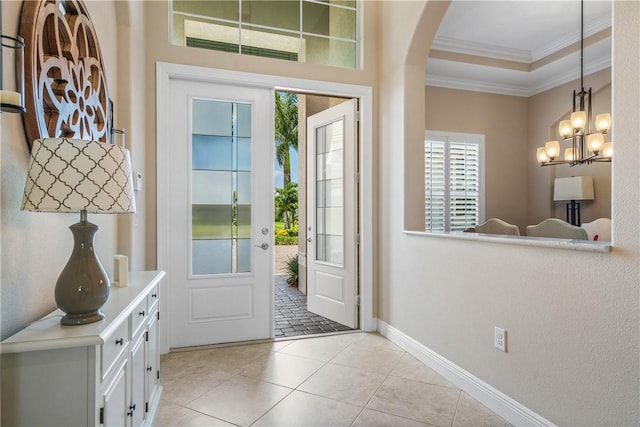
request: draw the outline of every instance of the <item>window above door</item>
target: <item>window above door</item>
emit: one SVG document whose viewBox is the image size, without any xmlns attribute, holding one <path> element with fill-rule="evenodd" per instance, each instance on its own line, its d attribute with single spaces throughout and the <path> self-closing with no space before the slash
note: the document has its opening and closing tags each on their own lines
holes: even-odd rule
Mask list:
<svg viewBox="0 0 640 427">
<path fill-rule="evenodd" d="M 358 2 L 354 0 L 333 0 L 329 1 L 307 0 L 288 1 L 268 0 L 235 0 L 183 1 L 175 0 L 170 2 L 172 21 L 172 43 L 176 45 L 201 48 L 301 62 L 305 62 L 347 68 L 359 68 L 358 60 L 360 45 L 358 38 Z"/>
</svg>

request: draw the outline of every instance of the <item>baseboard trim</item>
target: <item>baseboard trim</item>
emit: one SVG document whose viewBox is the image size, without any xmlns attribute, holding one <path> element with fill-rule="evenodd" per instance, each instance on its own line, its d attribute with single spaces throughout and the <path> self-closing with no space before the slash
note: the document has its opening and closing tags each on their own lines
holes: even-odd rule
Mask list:
<svg viewBox="0 0 640 427">
<path fill-rule="evenodd" d="M 454 384 L 510 423 L 516 426 L 555 426 L 554 424 L 460 367 L 382 320 L 378 319 L 378 332 Z"/>
</svg>

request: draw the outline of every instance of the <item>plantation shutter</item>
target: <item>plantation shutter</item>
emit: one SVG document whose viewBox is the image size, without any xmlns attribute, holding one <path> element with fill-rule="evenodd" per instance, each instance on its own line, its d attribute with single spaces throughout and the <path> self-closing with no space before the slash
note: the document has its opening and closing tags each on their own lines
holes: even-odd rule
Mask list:
<svg viewBox="0 0 640 427">
<path fill-rule="evenodd" d="M 428 132 L 425 142 L 425 230 L 433 232 L 452 231 L 462 231 L 483 221 L 482 206 L 481 144 L 482 136 L 459 134 L 443 135 Z"/>
<path fill-rule="evenodd" d="M 468 227 L 472 227 L 479 223 L 479 202 L 479 185 L 480 181 L 479 176 L 479 144 L 459 142 L 451 142 L 449 145 L 449 162 L 450 166 L 449 181 L 450 231 L 462 231 Z"/>
<path fill-rule="evenodd" d="M 425 146 L 425 230 L 430 231 L 445 231 L 447 211 L 446 210 L 446 182 L 445 141 L 426 140 Z"/>
</svg>

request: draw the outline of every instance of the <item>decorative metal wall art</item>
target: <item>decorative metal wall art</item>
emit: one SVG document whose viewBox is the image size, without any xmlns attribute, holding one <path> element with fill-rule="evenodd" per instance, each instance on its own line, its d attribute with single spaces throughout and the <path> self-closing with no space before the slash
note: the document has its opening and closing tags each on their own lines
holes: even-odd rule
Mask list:
<svg viewBox="0 0 640 427">
<path fill-rule="evenodd" d="M 25 94 L 27 111 L 23 117 L 29 145 L 36 139 L 62 137 L 110 142 L 111 110 L 103 60 L 96 32 L 84 4 L 79 0 L 39 0 L 23 2 L 20 33 L 25 40 Z"/>
</svg>

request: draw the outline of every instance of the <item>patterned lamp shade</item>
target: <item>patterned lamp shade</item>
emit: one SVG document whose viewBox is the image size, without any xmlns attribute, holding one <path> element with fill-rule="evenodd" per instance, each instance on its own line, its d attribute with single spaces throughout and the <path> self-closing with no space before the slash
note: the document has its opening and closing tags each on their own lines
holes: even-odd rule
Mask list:
<svg viewBox="0 0 640 427">
<path fill-rule="evenodd" d="M 31 156 L 21 209 L 42 212 L 80 212 L 85 210 L 89 213 L 135 213 L 135 205 L 130 158 L 128 150 L 120 146 L 94 141 L 59 138 L 35 140 L 32 147 Z"/>
</svg>

